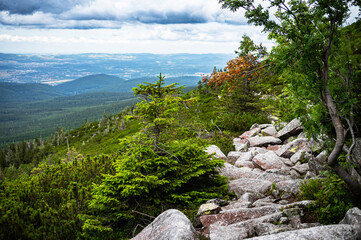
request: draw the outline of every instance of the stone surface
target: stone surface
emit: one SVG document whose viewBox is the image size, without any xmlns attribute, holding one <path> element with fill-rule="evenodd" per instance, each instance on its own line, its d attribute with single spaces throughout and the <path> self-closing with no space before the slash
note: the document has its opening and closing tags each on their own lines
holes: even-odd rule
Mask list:
<svg viewBox="0 0 361 240">
<path fill-rule="evenodd" d="M 242 239 L 250 237 L 255 235 L 255 231 L 254 226 L 261 223 L 267 223 L 278 222 L 282 215 L 281 211 L 271 214 L 262 217 L 250 219 L 229 225 L 224 224 L 223 222 L 219 222 L 215 223 L 210 226 L 210 240 L 227 240 Z"/>
<path fill-rule="evenodd" d="M 299 192 L 299 189 L 301 185 L 301 182 L 305 181 L 301 179 L 292 179 L 294 180 L 289 180 L 283 181 L 276 183 L 276 189 L 277 189 L 282 192 L 286 192 L 291 193 L 295 195 Z"/>
<path fill-rule="evenodd" d="M 256 167 L 253 163 L 252 161 L 247 161 L 242 159 L 238 159 L 235 164 L 236 167 L 245 167 L 252 168 L 252 169 Z"/>
<path fill-rule="evenodd" d="M 253 159 L 253 155 L 252 152 L 247 152 L 239 154 L 239 156 L 235 163 L 236 168 L 237 167 L 244 166 L 252 168 L 254 168 L 254 166 L 251 160 Z"/>
<path fill-rule="evenodd" d="M 361 229 L 361 210 L 359 208 L 355 207 L 353 208 L 348 210 L 343 219 L 340 223 L 341 224 L 347 224 L 360 226 Z"/>
<path fill-rule="evenodd" d="M 262 128 L 255 127 L 257 128 L 254 128 L 249 131 L 244 132 L 240 137 L 242 139 L 248 139 L 255 136 L 260 133 L 261 129 Z"/>
<path fill-rule="evenodd" d="M 227 156 L 227 162 L 233 164 L 237 161 L 237 159 L 244 153 L 237 151 L 230 151 Z"/>
<path fill-rule="evenodd" d="M 312 155 L 304 150 L 301 150 L 297 152 L 289 159 L 295 164 L 298 162 L 305 163 L 309 161 L 312 157 Z"/>
<path fill-rule="evenodd" d="M 334 240 L 356 240 L 361 239 L 361 228 L 356 226 L 350 225 L 344 225 L 335 225 L 321 226 L 291 231 L 275 234 L 258 237 L 251 238 L 249 239 L 256 240 L 291 240 L 289 239 L 298 240 Z"/>
<path fill-rule="evenodd" d="M 260 154 L 256 155 L 252 160 L 252 161 L 263 169 L 265 170 L 268 169 L 280 169 L 285 166 L 285 165 L 280 158 L 274 152 L 270 151 L 267 152 L 263 154 Z"/>
<path fill-rule="evenodd" d="M 267 147 L 269 145 L 276 145 L 282 143 L 282 141 L 278 138 L 270 136 L 259 137 L 257 136 L 255 137 L 249 138 L 250 146 L 253 147 L 263 147 L 263 146 Z"/>
<path fill-rule="evenodd" d="M 251 168 L 244 167 L 240 168 L 237 167 L 228 163 L 226 163 L 225 162 L 224 167 L 220 168 L 219 171 L 221 175 L 227 177 L 231 180 L 233 179 L 237 179 L 245 177 L 247 178 L 248 177 L 257 178 L 259 175 L 259 173 L 257 173 L 253 172 Z"/>
<path fill-rule="evenodd" d="M 214 154 L 215 157 L 220 158 L 224 160 L 227 160 L 227 158 L 225 154 L 221 151 L 219 147 L 215 145 L 210 145 L 212 146 L 207 147 L 205 151 L 206 152 L 209 154 Z"/>
<path fill-rule="evenodd" d="M 309 161 L 309 166 L 311 171 L 318 175 L 320 171 L 328 170 L 327 169 L 327 164 L 328 154 L 326 151 L 322 151 L 321 153 L 314 158 Z"/>
<path fill-rule="evenodd" d="M 247 192 L 259 194 L 265 194 L 270 188 L 272 184 L 272 182 L 266 180 L 247 178 L 239 178 L 241 179 L 234 180 L 229 183 L 229 188 L 236 194 L 237 198 L 240 198 L 243 194 Z"/>
<path fill-rule="evenodd" d="M 279 208 L 272 206 L 263 206 L 265 207 L 255 208 L 244 208 L 228 210 L 222 211 L 221 213 L 212 215 L 204 215 L 200 217 L 200 221 L 202 222 L 203 227 L 208 227 L 212 224 L 216 222 L 222 222 L 227 225 L 247 220 L 261 217 L 266 216 L 273 213 L 279 212 Z"/>
<path fill-rule="evenodd" d="M 272 125 L 268 127 L 262 130 L 261 129 L 261 134 L 264 136 L 271 136 L 276 137 L 277 135 L 277 131 L 273 125 Z"/>
<path fill-rule="evenodd" d="M 260 147 L 251 147 L 250 146 L 249 151 L 252 152 L 253 156 L 257 156 L 255 155 L 260 154 L 268 152 L 268 150 Z"/>
<path fill-rule="evenodd" d="M 192 240 L 197 239 L 197 235 L 195 230 L 190 221 L 183 213 L 175 209 L 171 209 L 166 211 L 161 214 L 150 224 L 145 228 L 136 236 L 131 240 Z"/>
<path fill-rule="evenodd" d="M 303 163 L 305 164 L 301 164 L 293 166 L 292 169 L 297 171 L 299 174 L 304 175 L 308 172 L 306 171 L 309 171 L 309 167 L 308 163 Z"/>
<path fill-rule="evenodd" d="M 277 137 L 281 139 L 282 140 L 284 140 L 292 136 L 295 136 L 302 132 L 302 128 L 301 123 L 298 119 L 294 119 L 289 123 L 282 129 L 278 132 Z"/>
<path fill-rule="evenodd" d="M 198 216 L 203 215 L 212 214 L 216 214 L 220 212 L 221 211 L 221 207 L 217 204 L 212 202 L 208 203 L 206 203 L 201 205 L 197 213 Z"/>
</svg>

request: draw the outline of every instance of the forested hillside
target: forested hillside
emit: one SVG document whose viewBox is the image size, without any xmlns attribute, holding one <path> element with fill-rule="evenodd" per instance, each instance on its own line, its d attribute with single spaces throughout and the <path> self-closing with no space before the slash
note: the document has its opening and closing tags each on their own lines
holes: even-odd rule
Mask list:
<svg viewBox="0 0 361 240">
<path fill-rule="evenodd" d="M 114 114 L 104 116 L 98 121 L 87 121 L 79 128 L 69 131 L 59 127 L 49 139 L 37 139 L 12 144 L 0 150 L 0 239 L 129 239 L 139 232 L 165 210 L 175 208 L 180 210 L 193 220 L 200 205 L 212 198 L 231 199 L 236 196 L 228 190 L 227 179 L 218 174 L 225 161 L 209 156 L 203 149 L 214 143 L 225 153 L 230 152 L 234 147 L 231 139 L 250 128 L 255 123 L 268 123 L 273 119 L 277 125 L 294 118 L 300 119 L 309 137 L 322 144 L 316 155 L 322 150 L 330 152 L 326 168 L 321 179 L 304 185 L 305 192 L 299 198 L 307 196 L 318 200 L 318 217 L 327 215 L 331 216 L 326 223 L 339 222 L 335 212 L 344 211 L 346 206 L 360 206 L 360 158 L 351 156 L 352 149 L 360 147 L 361 128 L 360 21 L 342 29 L 341 23 L 344 16 L 339 16 L 346 6 L 325 6 L 319 1 L 320 6 L 313 6 L 315 12 L 304 14 L 308 6 L 293 2 L 293 8 L 288 11 L 283 9 L 280 0 L 274 3 L 280 12 L 281 25 L 268 18 L 268 13 L 259 8 L 256 12 L 246 1 L 233 1 L 223 0 L 224 7 L 235 11 L 244 8 L 250 21 L 265 28 L 278 44 L 269 54 L 262 45 L 257 45 L 247 36 L 243 36 L 236 58 L 229 61 L 224 69 L 216 69 L 202 80 L 195 89 L 184 93 L 183 87 L 175 83 L 169 84 L 161 74 L 153 81 L 138 84 L 133 90 L 134 98 L 122 93 L 90 93 L 69 98 L 57 98 L 46 102 L 60 109 L 68 109 L 77 101 L 78 112 L 70 112 L 61 123 L 66 128 L 66 121 L 74 121 L 71 116 L 88 111 L 89 103 L 95 104 L 91 111 L 101 111 L 99 99 L 119 110 L 126 104 L 136 104 Z M 54 121 L 45 113 L 40 119 L 33 116 L 34 125 L 46 123 L 41 120 Z M 350 198 L 338 199 L 335 205 L 333 195 L 339 192 L 346 193 Z M 23 109 L 40 108 L 42 102 L 25 104 Z M 319 20 L 325 8 L 328 12 L 328 16 L 338 16 Z M 296 20 L 301 20 L 305 26 L 298 28 Z M 297 13 L 294 21 L 288 21 L 293 12 Z M 20 119 L 20 113 L 10 116 Z M 11 129 L 10 125 L 1 130 Z"/>
<path fill-rule="evenodd" d="M 145 81 L 152 82 L 156 81 L 157 77 L 147 78 L 140 78 L 125 80 L 118 77 L 101 74 L 81 78 L 55 86 L 51 86 L 43 84 L 0 83 L 0 120 L 2 123 L 0 127 L 0 146 L 5 146 L 9 143 L 36 138 L 41 138 L 46 139 L 58 128 L 63 128 L 69 130 L 79 127 L 86 121 L 95 121 L 100 119 L 104 114 L 109 115 L 117 113 L 126 107 L 134 105 L 137 101 L 137 99 L 132 92 L 132 88 Z M 189 87 L 195 87 L 201 78 L 197 76 L 184 76 L 182 77 L 170 78 L 165 81 L 168 83 L 178 82 Z"/>
</svg>

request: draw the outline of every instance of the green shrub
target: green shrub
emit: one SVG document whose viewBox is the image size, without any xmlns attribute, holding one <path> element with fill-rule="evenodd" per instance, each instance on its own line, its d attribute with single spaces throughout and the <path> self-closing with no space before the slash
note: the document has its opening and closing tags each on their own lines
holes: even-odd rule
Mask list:
<svg viewBox="0 0 361 240">
<path fill-rule="evenodd" d="M 313 209 L 318 218 L 319 222 L 326 224 L 332 224 L 337 223 L 342 220 L 347 210 L 353 207 L 352 200 L 344 182 L 335 174 L 327 174 L 326 178 L 320 179 L 311 179 L 307 181 L 309 182 L 302 183 L 301 190 L 303 199 L 313 200 L 317 201 Z"/>
<path fill-rule="evenodd" d="M 158 146 L 162 151 L 155 151 L 152 140 L 140 134 L 136 137 L 128 138 L 121 140 L 121 155 L 115 164 L 116 172 L 110 175 L 106 175 L 102 183 L 96 185 L 92 193 L 93 197 L 89 205 L 94 214 L 85 219 L 83 229 L 85 234 L 94 238 L 102 236 L 104 231 L 117 235 L 121 232 L 129 235 L 138 224 L 150 223 L 153 219 L 146 216 L 156 216 L 166 209 L 175 208 L 182 210 L 190 217 L 195 213 L 200 204 L 210 199 L 227 195 L 227 186 L 225 178 L 219 175 L 215 169 L 223 164 L 223 160 L 212 159 L 203 151 L 203 147 L 198 146 L 189 140 L 183 140 L 171 142 L 168 147 Z"/>
</svg>

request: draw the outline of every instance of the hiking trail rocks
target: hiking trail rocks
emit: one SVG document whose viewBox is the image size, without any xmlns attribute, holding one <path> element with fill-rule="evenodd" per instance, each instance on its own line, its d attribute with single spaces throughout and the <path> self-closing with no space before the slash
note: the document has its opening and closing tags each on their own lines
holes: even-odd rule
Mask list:
<svg viewBox="0 0 361 240">
<path fill-rule="evenodd" d="M 200 206 L 194 224 L 199 234 L 212 240 L 225 240 L 258 239 L 264 240 L 285 239 L 361 239 L 361 210 L 357 208 L 350 209 L 340 224 L 324 226 L 314 221 L 308 208 L 315 202 L 311 201 L 299 201 L 301 183 L 315 177 L 322 170 L 326 168 L 327 152 L 321 152 L 320 144 L 313 140 L 308 140 L 302 132 L 303 128 L 299 120 L 295 119 L 277 132 L 276 128 L 271 124 L 254 124 L 249 131 L 232 140 L 236 150 L 229 152 L 226 156 L 217 146 L 213 145 L 207 148 L 206 152 L 214 156 L 225 160 L 224 167 L 218 169 L 221 175 L 228 177 L 229 181 L 229 189 L 235 193 L 236 198 L 229 202 L 218 199 L 213 199 Z M 197 239 L 191 226 L 182 217 L 181 224 L 187 230 L 180 230 L 176 223 L 168 223 L 163 213 L 152 223 L 153 232 L 157 229 L 174 229 L 174 235 L 170 234 L 164 238 L 160 234 L 148 239 Z M 164 227 L 155 227 L 155 221 L 160 223 L 159 217 L 166 223 Z M 143 231 L 149 232 L 148 225 L 139 235 L 144 236 Z M 170 214 L 180 214 L 167 211 L 167 217 L 172 218 Z M 321 153 L 315 156 L 315 149 Z M 173 227 L 166 228 L 168 224 Z M 181 235 L 187 232 L 187 236 Z"/>
</svg>

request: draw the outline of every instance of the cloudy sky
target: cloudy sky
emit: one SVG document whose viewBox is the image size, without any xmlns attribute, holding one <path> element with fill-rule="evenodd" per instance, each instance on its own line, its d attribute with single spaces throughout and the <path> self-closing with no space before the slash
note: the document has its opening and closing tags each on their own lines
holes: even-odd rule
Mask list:
<svg viewBox="0 0 361 240">
<path fill-rule="evenodd" d="M 241 11 L 234 13 L 222 8 L 217 0 L 79 0 L 0 0 L 0 52 L 8 53 L 141 53 L 233 53 L 238 47 L 241 36 L 245 33 L 258 43 L 262 42 L 266 46 L 270 47 L 272 44 L 265 34 L 261 33 L 261 28 L 248 25 Z"/>
</svg>

